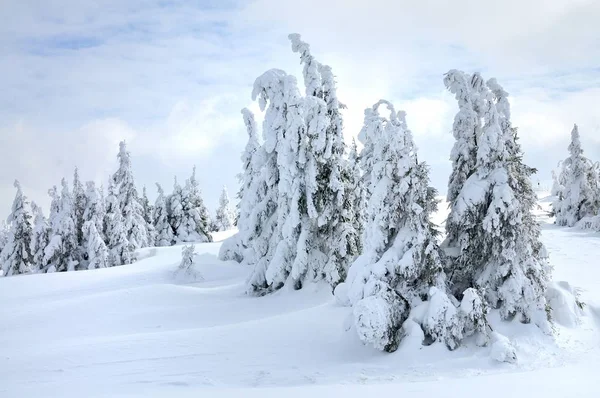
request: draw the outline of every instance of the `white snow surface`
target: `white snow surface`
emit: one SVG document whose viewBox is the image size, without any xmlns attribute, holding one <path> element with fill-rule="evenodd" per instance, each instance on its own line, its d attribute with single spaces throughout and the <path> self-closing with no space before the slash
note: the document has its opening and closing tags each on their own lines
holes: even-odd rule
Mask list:
<svg viewBox="0 0 600 398">
<path fill-rule="evenodd" d="M 554 341 L 531 326 L 489 318 L 495 332 L 510 340 L 518 358 L 516 363 L 501 363 L 492 359 L 495 341 L 483 348 L 471 343 L 452 352 L 439 342 L 425 347 L 411 330 L 392 355 L 361 344 L 354 329 L 346 325 L 352 309 L 338 304 L 326 284 L 309 284 L 299 291 L 285 289 L 264 297 L 251 297 L 244 294 L 249 269 L 234 262 L 221 262 L 216 258 L 221 241 L 236 231 L 220 232 L 213 243 L 197 243 L 195 266 L 204 279 L 197 283 L 180 283 L 173 276 L 181 260 L 181 246 L 140 249 L 136 263 L 125 266 L 77 272 L 41 274 L 0 278 L 0 397 L 132 397 L 330 397 L 334 396 L 357 397 L 398 394 L 414 397 L 483 395 L 488 398 L 512 396 L 577 397 L 598 397 L 600 390 L 595 378 L 600 365 L 600 268 L 596 262 L 600 252 L 600 234 L 554 226 L 544 214 L 552 199 L 544 198 L 542 204 L 543 239 L 555 268 L 552 296 L 558 308 Z M 586 304 L 578 321 L 567 315 L 574 303 L 565 292 L 580 291 L 580 298 Z"/>
</svg>

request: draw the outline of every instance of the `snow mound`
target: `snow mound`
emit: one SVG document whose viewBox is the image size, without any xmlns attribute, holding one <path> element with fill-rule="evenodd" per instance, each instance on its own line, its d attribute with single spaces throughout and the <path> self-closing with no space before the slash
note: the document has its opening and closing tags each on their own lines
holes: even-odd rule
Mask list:
<svg viewBox="0 0 600 398">
<path fill-rule="evenodd" d="M 557 323 L 566 327 L 577 327 L 581 322 L 581 317 L 583 314 L 583 303 L 578 298 L 578 290 L 565 281 L 559 281 L 549 285 L 546 292 L 546 299 L 552 310 L 552 319 Z"/>
<path fill-rule="evenodd" d="M 500 334 L 496 332 L 492 332 L 490 336 L 491 340 L 491 345 L 490 356 L 497 361 L 502 362 L 517 363 L 517 356 L 515 348 L 507 337 Z"/>
</svg>

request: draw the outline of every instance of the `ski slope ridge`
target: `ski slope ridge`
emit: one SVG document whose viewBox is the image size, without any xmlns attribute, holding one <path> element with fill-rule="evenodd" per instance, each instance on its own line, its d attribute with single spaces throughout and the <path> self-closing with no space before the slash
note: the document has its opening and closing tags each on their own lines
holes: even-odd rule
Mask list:
<svg viewBox="0 0 600 398">
<path fill-rule="evenodd" d="M 483 390 L 488 397 L 521 396 L 527 391 L 533 391 L 532 396 L 559 397 L 567 395 L 597 397 L 600 392 L 594 377 L 600 365 L 600 272 L 594 261 L 600 253 L 600 235 L 554 226 L 544 213 L 548 203 L 543 200 L 539 216 L 543 224 L 543 238 L 555 267 L 554 280 L 561 286 L 577 286 L 586 305 L 580 323 L 569 327 L 557 323 L 554 340 L 527 325 L 490 319 L 495 329 L 511 338 L 519 357 L 518 364 L 497 363 L 490 358 L 488 349 L 467 345 L 451 353 L 441 344 L 424 346 L 407 338 L 395 354 L 381 353 L 361 344 L 354 331 L 345 327 L 350 310 L 336 304 L 327 286 L 315 284 L 298 291 L 284 289 L 266 297 L 252 298 L 244 294 L 244 283 L 249 270 L 235 263 L 218 261 L 216 257 L 220 243 L 197 244 L 197 268 L 204 280 L 188 284 L 177 283 L 174 273 L 180 259 L 181 246 L 144 249 L 139 252 L 140 261 L 132 265 L 92 271 L 0 278 L 0 397 L 156 396 L 265 397 L 286 395 L 290 397 L 346 395 L 351 397 L 395 392 L 408 393 L 415 397 L 451 394 L 455 396 Z"/>
</svg>

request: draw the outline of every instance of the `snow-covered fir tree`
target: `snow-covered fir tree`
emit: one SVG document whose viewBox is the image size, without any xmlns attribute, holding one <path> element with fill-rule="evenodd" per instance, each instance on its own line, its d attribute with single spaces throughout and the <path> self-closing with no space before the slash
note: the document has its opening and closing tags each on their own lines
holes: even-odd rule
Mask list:
<svg viewBox="0 0 600 398">
<path fill-rule="evenodd" d="M 583 150 L 581 146 L 579 130 L 577 125 L 574 125 L 571 135 L 571 142 L 568 148 L 569 152 L 569 157 L 563 162 L 564 172 L 564 180 L 563 187 L 558 198 L 553 207 L 557 225 L 572 227 L 579 221 L 585 217 L 597 215 L 599 207 L 598 203 L 599 197 L 597 177 L 595 174 L 594 166 L 590 160 L 583 156 Z"/>
<path fill-rule="evenodd" d="M 119 143 L 119 152 L 117 156 L 119 163 L 119 167 L 112 178 L 113 183 L 118 191 L 118 203 L 122 217 L 127 239 L 134 249 L 146 247 L 149 245 L 147 226 L 146 222 L 144 218 L 143 210 L 136 187 L 132 171 L 130 154 L 127 150 L 125 140 Z"/>
<path fill-rule="evenodd" d="M 366 109 L 365 108 L 363 126 L 358 135 L 358 139 L 363 146 L 359 159 L 360 169 L 365 172 L 362 175 L 361 182 L 364 192 L 364 197 L 365 203 L 368 203 L 371 195 L 370 176 L 370 172 L 373 167 L 373 157 L 376 143 L 381 139 L 383 132 L 383 127 L 385 119 L 379 115 L 379 113 L 371 107 Z"/>
<path fill-rule="evenodd" d="M 146 223 L 147 230 L 148 236 L 148 242 L 149 246 L 154 246 L 156 241 L 156 230 L 154 226 L 153 216 L 154 210 L 153 206 L 148 199 L 147 194 L 146 186 L 144 186 L 142 192 L 142 196 L 140 202 L 142 206 L 143 212 L 143 216 Z"/>
<path fill-rule="evenodd" d="M 104 200 L 102 189 L 98 189 L 93 181 L 86 182 L 85 201 L 86 205 L 83 214 L 83 220 L 84 224 L 88 222 L 94 223 L 96 230 L 105 241 L 106 237 L 104 236 L 106 211 L 105 204 L 105 198 Z M 87 239 L 85 231 L 83 231 L 83 242 L 84 246 L 87 246 Z"/>
<path fill-rule="evenodd" d="M 255 206 L 261 202 L 261 196 L 264 192 L 264 182 L 261 177 L 262 159 L 264 152 L 260 145 L 258 137 L 258 131 L 254 116 L 250 110 L 245 108 L 241 111 L 248 136 L 248 140 L 244 151 L 241 156 L 243 172 L 239 175 L 241 185 L 238 194 L 237 214 L 238 218 L 237 221 L 238 233 L 224 241 L 221 246 L 219 253 L 219 259 L 226 261 L 232 260 L 241 263 L 244 259 L 244 254 L 249 245 L 249 241 L 253 239 L 260 230 L 260 226 L 255 223 L 259 220 L 252 215 L 255 214 Z"/>
<path fill-rule="evenodd" d="M 196 178 L 196 168 L 194 165 L 192 176 L 187 180 L 183 190 L 177 187 L 174 189 L 173 197 L 176 202 L 179 197 L 181 208 L 181 220 L 175 230 L 177 239 L 182 242 L 211 242 L 212 238 L 210 234 L 210 219 L 207 208 L 204 204 L 201 194 L 199 183 Z M 176 197 L 176 189 L 179 192 Z M 177 210 L 173 207 L 172 212 Z M 174 206 L 177 206 L 175 202 Z"/>
<path fill-rule="evenodd" d="M 217 227 L 217 231 L 224 231 L 232 229 L 234 227 L 235 217 L 235 213 L 232 208 L 230 202 L 227 190 L 224 185 L 219 200 L 219 206 L 216 212 L 215 222 Z"/>
<path fill-rule="evenodd" d="M 62 187 L 61 193 L 59 196 L 55 186 L 49 191 L 52 201 L 49 221 L 52 232 L 49 245 L 45 248 L 44 262 L 49 263 L 48 272 L 59 271 L 57 272 L 73 271 L 79 263 L 79 257 L 77 241 L 77 234 L 75 224 L 75 216 L 72 197 L 66 180 L 63 178 L 61 183 Z"/>
<path fill-rule="evenodd" d="M 308 251 L 319 250 L 327 259 L 326 264 L 313 266 L 318 278 L 324 277 L 333 287 L 345 278 L 349 264 L 359 254 L 360 238 L 354 225 L 358 219 L 354 217 L 354 201 L 352 197 L 352 171 L 349 163 L 345 157 L 345 146 L 343 138 L 343 120 L 340 110 L 345 107 L 338 100 L 336 83 L 331 68 L 318 62 L 310 52 L 310 47 L 297 33 L 289 35 L 292 46 L 292 50 L 300 54 L 301 62 L 304 66 L 303 74 L 306 91 L 304 115 L 307 131 L 306 152 L 308 171 L 304 171 L 308 210 L 307 215 L 311 220 L 313 232 L 304 236 Z M 299 251 L 298 255 L 300 259 L 304 254 Z M 300 164 L 304 163 L 301 155 Z"/>
<path fill-rule="evenodd" d="M 17 190 L 13 203 L 11 212 L 7 220 L 9 227 L 7 239 L 0 255 L 0 265 L 2 266 L 3 276 L 8 276 L 32 272 L 32 257 L 30 247 L 32 235 L 31 216 L 29 213 L 27 197 L 23 194 L 20 183 L 16 180 L 13 185 Z"/>
<path fill-rule="evenodd" d="M 87 270 L 92 269 L 105 268 L 110 266 L 108 249 L 100 233 L 96 227 L 96 224 L 92 221 L 86 221 L 83 227 L 83 232 L 85 236 L 85 248 L 87 256 Z"/>
<path fill-rule="evenodd" d="M 429 185 L 428 167 L 423 163 L 418 163 L 411 132 L 407 129 L 403 111 L 397 113 L 389 102 L 381 100 L 372 109 L 377 115 L 379 105 L 387 105 L 391 116 L 384 121 L 380 137 L 374 144 L 372 155 L 372 168 L 369 174 L 371 197 L 367 210 L 364 253 L 352 264 L 348 279 L 348 297 L 353 307 L 354 323 L 361 340 L 383 350 L 391 352 L 396 350 L 402 335 L 401 328 L 413 308 L 424 304 L 426 315 L 419 321 L 427 339 L 443 341 L 451 348 L 455 348 L 462 337 L 462 320 L 451 298 L 447 296 L 443 269 L 442 252 L 437 243 L 435 226 L 430 221 L 430 215 L 438 209 L 434 191 Z"/>
<path fill-rule="evenodd" d="M 163 189 L 160 184 L 156 183 L 158 195 L 153 208 L 153 219 L 156 236 L 155 245 L 159 247 L 169 246 L 174 243 L 174 235 L 172 227 L 169 221 L 169 217 L 167 208 L 167 204 Z"/>
<path fill-rule="evenodd" d="M 49 224 L 40 207 L 36 203 L 31 202 L 32 213 L 34 218 L 30 250 L 32 257 L 32 266 L 36 272 L 44 273 L 47 272 L 48 266 L 49 264 L 44 260 L 45 250 L 49 243 L 51 232 Z"/>
<path fill-rule="evenodd" d="M 5 221 L 4 220 L 0 220 L 0 254 L 6 244 L 8 237 L 8 227 Z M 1 264 L 0 267 L 1 269 Z"/>
<path fill-rule="evenodd" d="M 516 130 L 511 124 L 507 94 L 493 79 L 486 83 L 477 73 L 470 77 L 462 72 L 450 71 L 454 76 L 453 82 L 463 89 L 465 80 L 472 82 L 467 87 L 469 102 L 483 124 L 474 128 L 472 122 L 458 123 L 463 117 L 464 98 L 458 95 L 459 114 L 455 120 L 455 138 L 463 143 L 458 147 L 465 149 L 459 152 L 471 160 L 471 141 L 475 143 L 475 166 L 472 172 L 470 162 L 453 162 L 453 170 L 448 192 L 457 192 L 456 196 L 451 196 L 450 211 L 447 222 L 448 234 L 446 246 L 452 258 L 449 268 L 452 290 L 456 296 L 462 297 L 466 289 L 473 288 L 485 291 L 485 304 L 494 309 L 498 309 L 502 318 L 509 319 L 515 316 L 523 322 L 534 322 L 545 330 L 548 325 L 544 294 L 550 271 L 546 257 L 546 252 L 539 239 L 540 229 L 532 213 L 536 201 L 530 178 L 535 170 L 526 166 L 522 160 L 522 152 L 517 140 Z M 447 75 L 445 79 L 450 90 L 456 92 Z M 481 129 L 473 141 L 470 134 Z M 452 153 L 454 159 L 457 152 L 455 147 Z"/>
<path fill-rule="evenodd" d="M 119 196 L 117 188 L 114 184 L 113 179 L 109 180 L 108 194 L 106 198 L 105 233 L 108 251 L 108 262 L 109 266 L 115 266 L 129 264 L 135 261 L 135 248 L 128 240 L 125 226 L 119 204 Z"/>
<path fill-rule="evenodd" d="M 478 106 L 478 101 L 474 86 L 478 85 L 480 80 L 477 76 L 472 76 L 457 70 L 451 70 L 444 76 L 444 84 L 449 91 L 454 94 L 458 103 L 459 111 L 455 116 L 452 130 L 455 140 L 450 157 L 452 164 L 452 171 L 448 183 L 447 200 L 451 208 L 457 205 L 457 198 L 463 187 L 465 182 L 475 171 L 476 164 L 477 138 L 481 133 L 481 119 L 477 112 Z M 450 216 L 446 221 L 446 229 L 447 237 L 445 245 L 452 246 L 458 245 L 458 241 L 464 238 L 460 236 L 461 232 L 460 226 Z"/>
<path fill-rule="evenodd" d="M 282 287 L 290 274 L 297 247 L 300 218 L 297 209 L 299 199 L 302 195 L 299 185 L 301 181 L 297 178 L 298 158 L 298 142 L 305 133 L 305 127 L 302 115 L 302 102 L 295 78 L 278 69 L 272 69 L 257 78 L 254 85 L 252 97 L 258 100 L 261 111 L 266 109 L 263 124 L 264 145 L 261 150 L 264 161 L 260 178 L 256 179 L 257 185 L 262 184 L 260 202 L 254 204 L 252 224 L 261 228 L 253 233 L 254 238 L 249 240 L 248 255 L 243 258 L 254 267 L 248 282 L 248 291 L 252 294 L 264 294 Z"/>
<path fill-rule="evenodd" d="M 83 185 L 79 177 L 79 172 L 77 166 L 74 171 L 72 196 L 73 200 L 73 206 L 75 226 L 77 237 L 77 242 L 78 246 L 83 246 L 83 222 L 84 224 L 83 216 L 86 206 L 86 196 L 84 190 Z"/>
</svg>

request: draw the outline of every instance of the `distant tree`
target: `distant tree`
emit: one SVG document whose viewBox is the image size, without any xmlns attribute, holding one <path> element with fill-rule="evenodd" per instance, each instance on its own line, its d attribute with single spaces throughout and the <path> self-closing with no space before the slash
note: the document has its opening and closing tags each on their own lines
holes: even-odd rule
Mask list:
<svg viewBox="0 0 600 398">
<path fill-rule="evenodd" d="M 129 264 L 135 261 L 135 248 L 128 240 L 123 218 L 119 205 L 119 200 L 117 188 L 114 184 L 112 180 L 109 180 L 108 195 L 106 198 L 106 210 L 105 223 L 106 227 L 105 234 L 107 239 L 108 257 L 109 266 L 115 266 Z"/>
<path fill-rule="evenodd" d="M 30 221 L 31 217 L 27 208 L 29 204 L 26 196 L 24 196 L 19 182 L 15 180 L 14 185 L 17 191 L 8 220 L 9 227 L 7 239 L 0 255 L 0 262 L 4 276 L 8 276 L 32 272 L 32 257 L 30 249 L 32 230 Z"/>
<path fill-rule="evenodd" d="M 211 242 L 212 238 L 210 234 L 210 216 L 202 198 L 198 180 L 196 178 L 196 167 L 194 166 L 191 177 L 187 180 L 184 188 L 182 192 L 182 204 L 183 216 L 180 229 L 181 231 L 179 238 L 182 241 L 197 242 Z"/>
<path fill-rule="evenodd" d="M 86 206 L 86 195 L 81 181 L 79 177 L 78 168 L 76 167 L 74 172 L 72 196 L 73 200 L 73 207 L 75 227 L 77 237 L 77 241 L 78 247 L 83 246 L 83 224 L 84 222 L 83 217 Z M 84 249 L 81 251 L 85 251 Z"/>
<path fill-rule="evenodd" d="M 586 216 L 593 216 L 597 214 L 599 208 L 598 199 L 599 195 L 597 177 L 595 174 L 594 166 L 590 160 L 583 156 L 583 150 L 581 146 L 580 137 L 577 125 L 574 125 L 571 135 L 571 142 L 569 146 L 569 156 L 564 162 L 564 184 L 557 201 L 554 204 L 554 213 L 556 217 L 556 224 L 558 225 L 571 227 Z"/>
<path fill-rule="evenodd" d="M 157 183 L 158 195 L 153 210 L 153 215 L 154 227 L 156 231 L 156 238 L 155 245 L 159 247 L 169 246 L 174 243 L 174 236 L 172 227 L 169 221 L 169 215 L 168 215 L 166 199 L 161 185 Z"/>
<path fill-rule="evenodd" d="M 148 242 L 149 246 L 154 246 L 157 238 L 156 231 L 154 224 L 153 217 L 154 209 L 147 196 L 146 188 L 144 185 L 143 190 L 142 197 L 140 201 L 143 211 L 143 216 L 146 223 L 147 230 L 148 234 Z"/>
<path fill-rule="evenodd" d="M 217 209 L 215 223 L 216 221 L 217 231 L 225 231 L 234 228 L 235 214 L 231 207 L 227 190 L 224 185 L 219 201 L 219 208 Z"/>
<path fill-rule="evenodd" d="M 48 272 L 59 271 L 57 272 L 73 271 L 79 263 L 78 256 L 77 233 L 75 227 L 75 215 L 73 205 L 73 200 L 66 180 L 63 177 L 61 194 L 59 196 L 55 187 L 49 191 L 52 200 L 50 216 L 49 220 L 52 232 L 49 245 L 45 248 L 44 262 L 49 263 Z"/>
<path fill-rule="evenodd" d="M 49 243 L 51 234 L 50 227 L 48 221 L 44 216 L 41 208 L 32 201 L 31 206 L 34 219 L 30 249 L 32 257 L 32 267 L 37 272 L 45 273 L 47 271 L 49 264 L 44 260 L 45 250 Z"/>
<path fill-rule="evenodd" d="M 87 262 L 87 269 L 92 269 L 105 268 L 110 266 L 109 259 L 109 253 L 106 245 L 101 235 L 97 229 L 96 224 L 92 221 L 87 221 L 84 225 L 84 233 L 86 237 L 85 244 L 86 244 Z"/>
<path fill-rule="evenodd" d="M 119 168 L 112 177 L 112 181 L 117 191 L 118 204 L 122 217 L 127 239 L 134 249 L 147 247 L 149 243 L 148 237 L 147 224 L 144 218 L 144 213 L 135 184 L 132 170 L 130 153 L 127 151 L 125 140 L 119 143 L 119 152 L 117 156 L 119 163 Z"/>
</svg>

